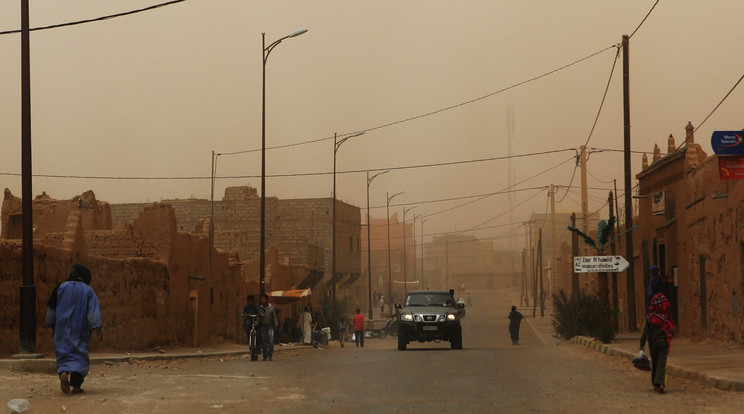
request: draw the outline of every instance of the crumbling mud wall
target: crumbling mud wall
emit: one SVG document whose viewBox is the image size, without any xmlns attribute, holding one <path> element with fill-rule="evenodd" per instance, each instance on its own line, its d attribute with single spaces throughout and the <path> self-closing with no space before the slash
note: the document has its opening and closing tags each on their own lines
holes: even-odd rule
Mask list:
<svg viewBox="0 0 744 414">
<path fill-rule="evenodd" d="M 79 212 L 85 230 L 104 230 L 112 228 L 110 204 L 98 201 L 92 191 L 88 190 L 82 194 L 74 197 L 69 200 L 57 200 L 44 193 L 36 197 L 32 203 L 34 219 L 34 238 L 44 237 L 48 233 L 54 233 L 64 231 L 69 215 L 73 211 Z M 5 239 L 22 239 L 21 225 L 22 209 L 22 200 L 11 193 L 9 189 L 5 189 L 2 207 L 2 231 L 0 238 Z"/>
<path fill-rule="evenodd" d="M 180 345 L 197 346 L 213 340 L 237 339 L 240 334 L 238 311 L 248 293 L 258 293 L 258 283 L 249 281 L 244 276 L 237 254 L 213 250 L 210 258 L 210 244 L 207 236 L 176 232 L 174 211 L 167 205 L 155 204 L 145 209 L 131 226 L 114 231 L 84 231 L 80 213 L 72 210 L 61 233 L 49 233 L 34 244 L 34 282 L 37 292 L 37 351 L 53 355 L 51 329 L 43 327 L 46 311 L 46 303 L 54 286 L 66 280 L 73 264 L 80 263 L 90 267 L 93 274 L 91 285 L 97 293 L 102 311 L 104 342 L 92 344 L 93 349 L 141 350 L 159 346 Z M 20 241 L 0 240 L 0 354 L 7 355 L 19 352 L 19 291 L 22 281 L 22 254 Z M 125 242 L 132 237 L 148 247 L 146 255 L 131 255 L 132 243 Z"/>
</svg>

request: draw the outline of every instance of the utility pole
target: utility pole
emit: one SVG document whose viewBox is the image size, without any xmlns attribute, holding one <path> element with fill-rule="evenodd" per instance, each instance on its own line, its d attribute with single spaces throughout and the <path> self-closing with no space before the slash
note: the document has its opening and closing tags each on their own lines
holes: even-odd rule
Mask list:
<svg viewBox="0 0 744 414">
<path fill-rule="evenodd" d="M 557 227 L 555 209 L 555 188 L 554 184 L 550 184 L 551 218 L 552 227 L 551 232 L 551 263 L 550 268 L 551 282 L 548 286 L 553 287 L 556 279 L 558 267 L 557 248 L 556 243 L 557 245 Z M 552 289 L 551 290 L 551 294 L 553 294 Z"/>
<path fill-rule="evenodd" d="M 630 264 L 626 271 L 627 295 L 628 329 L 631 333 L 637 331 L 635 296 L 633 238 L 630 232 L 632 225 L 632 198 L 631 165 L 630 105 L 629 92 L 629 36 L 624 34 L 622 38 L 623 56 L 623 98 L 624 120 L 624 152 L 625 208 L 626 253 L 626 259 Z"/>
<path fill-rule="evenodd" d="M 533 294 L 533 305 L 534 307 L 535 295 L 535 268 L 534 251 L 532 239 L 532 223 L 531 219 L 528 223 L 529 234 L 528 235 L 528 248 L 530 268 L 529 280 L 531 284 L 530 286 L 530 290 Z"/>
<path fill-rule="evenodd" d="M 526 289 L 526 249 L 523 249 L 522 254 L 522 275 L 521 279 L 520 302 L 520 307 L 524 307 L 524 300 L 526 296 L 525 287 Z"/>
<path fill-rule="evenodd" d="M 589 220 L 588 213 L 588 199 L 587 168 L 587 157 L 586 148 L 583 144 L 580 148 L 580 155 L 581 177 L 581 193 L 582 225 L 582 230 L 585 234 L 589 234 L 588 229 L 588 224 Z"/>
<path fill-rule="evenodd" d="M 21 144 L 22 148 L 22 282 L 19 292 L 19 320 L 20 354 L 36 354 L 36 287 L 34 281 L 33 234 L 33 209 L 31 115 L 30 66 L 30 39 L 29 16 L 29 0 L 21 0 L 21 82 L 22 94 L 21 98 L 22 126 Z"/>
<path fill-rule="evenodd" d="M 449 281 L 450 283 L 449 266 L 449 239 L 450 235 L 448 233 L 445 240 L 446 244 L 445 263 L 445 283 L 446 289 L 450 289 Z"/>
<path fill-rule="evenodd" d="M 541 317 L 544 317 L 545 304 L 543 299 L 544 295 L 543 278 L 543 264 L 542 241 L 542 228 L 539 228 L 538 247 L 538 273 L 539 281 L 540 297 L 539 295 L 540 303 Z"/>
<path fill-rule="evenodd" d="M 613 272 L 611 281 L 612 287 L 612 299 L 611 306 L 613 310 L 618 310 L 617 276 L 617 272 Z M 609 215 L 610 220 L 615 216 L 614 209 L 615 198 L 613 192 L 611 190 L 608 197 Z M 615 232 L 614 225 L 610 230 L 611 250 L 611 255 L 616 256 L 616 245 L 614 236 Z M 616 329 L 618 328 L 618 322 L 617 318 L 613 318 L 613 324 Z"/>
<path fill-rule="evenodd" d="M 425 289 L 424 282 L 424 274 L 425 276 L 424 267 L 424 224 L 427 220 L 422 218 L 421 223 L 421 277 L 421 289 Z"/>
<path fill-rule="evenodd" d="M 413 280 L 415 281 L 417 280 L 416 275 L 417 272 L 416 267 L 416 228 L 415 230 L 416 215 L 414 214 L 412 226 L 412 239 L 413 247 L 412 245 L 413 255 Z"/>
<path fill-rule="evenodd" d="M 536 317 L 536 311 L 538 298 L 537 271 L 537 262 L 536 257 L 537 253 L 536 253 L 534 248 L 531 248 L 531 257 L 534 258 L 531 265 L 532 265 L 533 274 L 532 279 L 532 287 L 533 309 L 533 318 Z"/>
<path fill-rule="evenodd" d="M 579 276 L 576 272 L 572 271 L 572 277 L 571 281 L 572 291 L 572 298 L 578 298 L 579 290 Z M 572 261 L 573 263 L 573 258 L 579 255 L 578 235 L 571 231 L 572 242 L 571 240 L 572 250 Z M 571 219 L 571 226 L 575 228 L 576 226 L 576 214 L 572 212 Z"/>
</svg>

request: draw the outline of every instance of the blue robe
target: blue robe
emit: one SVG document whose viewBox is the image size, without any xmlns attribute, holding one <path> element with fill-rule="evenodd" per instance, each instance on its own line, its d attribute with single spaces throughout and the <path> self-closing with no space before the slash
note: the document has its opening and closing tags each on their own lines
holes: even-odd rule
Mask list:
<svg viewBox="0 0 744 414">
<path fill-rule="evenodd" d="M 68 281 L 61 284 L 57 293 L 56 309 L 48 308 L 46 320 L 46 326 L 54 326 L 54 339 L 55 351 L 58 369 L 58 374 L 65 372 L 76 372 L 85 377 L 89 371 L 89 359 L 88 350 L 92 330 L 102 327 L 102 322 L 98 300 L 93 288 L 80 281 Z"/>
</svg>

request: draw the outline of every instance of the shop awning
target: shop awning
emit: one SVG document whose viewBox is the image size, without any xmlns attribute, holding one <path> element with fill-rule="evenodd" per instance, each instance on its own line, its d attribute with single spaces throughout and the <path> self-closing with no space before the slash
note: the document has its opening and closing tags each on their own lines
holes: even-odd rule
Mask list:
<svg viewBox="0 0 744 414">
<path fill-rule="evenodd" d="M 278 304 L 287 304 L 295 302 L 311 294 L 311 289 L 304 289 L 281 291 L 273 291 L 269 293 L 272 302 Z"/>
</svg>

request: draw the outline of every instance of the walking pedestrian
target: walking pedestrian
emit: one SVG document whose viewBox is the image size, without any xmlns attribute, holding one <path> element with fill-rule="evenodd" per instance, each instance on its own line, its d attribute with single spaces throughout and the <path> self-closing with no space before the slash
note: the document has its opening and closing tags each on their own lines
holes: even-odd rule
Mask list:
<svg viewBox="0 0 744 414">
<path fill-rule="evenodd" d="M 653 296 L 658 293 L 664 293 L 663 286 L 663 279 L 660 274 L 659 269 L 656 265 L 652 265 L 649 269 L 650 274 L 650 278 L 647 289 L 646 304 L 647 307 L 650 306 L 650 301 Z"/>
<path fill-rule="evenodd" d="M 355 334 L 355 339 L 356 347 L 360 347 L 358 346 L 364 347 L 364 317 L 361 313 L 359 308 L 357 308 L 356 313 L 353 318 Z"/>
<path fill-rule="evenodd" d="M 672 321 L 670 310 L 671 304 L 667 298 L 663 293 L 657 293 L 651 298 L 648 312 L 640 341 L 640 348 L 643 349 L 648 338 L 650 359 L 652 367 L 651 372 L 651 380 L 655 391 L 661 394 L 665 394 L 665 384 L 666 362 L 670 349 L 672 337 L 676 332 L 676 328 Z"/>
<path fill-rule="evenodd" d="M 348 324 L 345 317 L 341 316 L 338 323 L 338 331 L 340 346 L 343 347 L 347 337 L 348 329 Z"/>
<path fill-rule="evenodd" d="M 272 361 L 273 359 L 275 330 L 279 327 L 279 323 L 276 311 L 272 304 L 269 301 L 268 295 L 264 294 L 261 297 L 261 305 L 263 309 L 261 320 L 262 353 L 263 361 L 267 360 Z"/>
<path fill-rule="evenodd" d="M 523 320 L 523 315 L 519 312 L 517 310 L 516 306 L 512 306 L 511 311 L 508 316 L 508 318 L 510 321 L 509 326 L 509 330 L 511 337 L 513 345 L 518 345 L 519 337 L 519 331 L 522 318 Z"/>
<path fill-rule="evenodd" d="M 299 316 L 297 324 L 297 327 L 301 329 L 302 336 L 302 340 L 303 344 L 308 345 L 313 345 L 314 343 L 312 339 L 312 318 L 311 309 L 310 305 L 306 305 L 303 312 Z"/>
<path fill-rule="evenodd" d="M 54 343 L 58 374 L 62 392 L 66 394 L 77 394 L 85 392 L 81 386 L 89 371 L 90 363 L 88 351 L 91 335 L 95 330 L 99 343 L 103 338 L 101 329 L 102 321 L 98 299 L 93 288 L 89 286 L 92 278 L 91 271 L 85 266 L 77 264 L 72 267 L 68 280 L 55 288 L 49 300 L 45 325 L 53 328 Z"/>
</svg>

